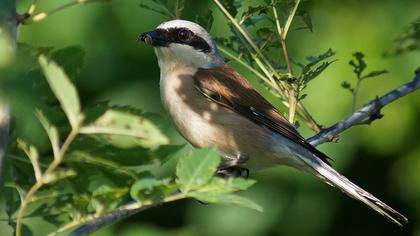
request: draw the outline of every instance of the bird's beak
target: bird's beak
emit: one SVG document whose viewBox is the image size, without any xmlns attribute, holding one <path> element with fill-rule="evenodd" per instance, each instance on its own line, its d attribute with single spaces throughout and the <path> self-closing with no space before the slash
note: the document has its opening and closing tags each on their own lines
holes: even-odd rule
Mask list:
<svg viewBox="0 0 420 236">
<path fill-rule="evenodd" d="M 141 41 L 148 45 L 153 46 L 167 46 L 168 42 L 165 38 L 161 36 L 159 32 L 155 30 L 155 31 L 146 32 L 139 35 L 139 41 Z"/>
</svg>

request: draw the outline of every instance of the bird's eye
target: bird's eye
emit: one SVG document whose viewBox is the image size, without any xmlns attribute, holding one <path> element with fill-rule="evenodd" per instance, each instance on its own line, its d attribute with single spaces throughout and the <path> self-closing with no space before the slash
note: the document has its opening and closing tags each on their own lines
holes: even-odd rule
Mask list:
<svg viewBox="0 0 420 236">
<path fill-rule="evenodd" d="M 192 33 L 190 31 L 182 29 L 182 31 L 181 29 L 178 33 L 178 37 L 180 41 L 185 42 L 189 41 L 191 39 Z"/>
</svg>

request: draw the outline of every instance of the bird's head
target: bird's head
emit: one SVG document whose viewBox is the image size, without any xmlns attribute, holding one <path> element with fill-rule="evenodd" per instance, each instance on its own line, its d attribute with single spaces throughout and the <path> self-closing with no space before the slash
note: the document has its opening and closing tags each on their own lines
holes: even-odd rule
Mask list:
<svg viewBox="0 0 420 236">
<path fill-rule="evenodd" d="M 155 48 L 155 52 L 158 58 L 160 67 L 165 67 L 173 65 L 177 63 L 192 66 L 198 68 L 212 68 L 220 66 L 224 64 L 223 58 L 218 53 L 215 43 L 208 32 L 198 24 L 189 21 L 181 20 L 173 20 L 162 23 L 153 31 L 142 33 L 139 38 L 142 42 Z"/>
</svg>

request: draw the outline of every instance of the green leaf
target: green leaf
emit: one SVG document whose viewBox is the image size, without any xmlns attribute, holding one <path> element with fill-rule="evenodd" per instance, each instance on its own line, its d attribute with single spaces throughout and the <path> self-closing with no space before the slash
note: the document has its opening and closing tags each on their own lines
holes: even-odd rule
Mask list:
<svg viewBox="0 0 420 236">
<path fill-rule="evenodd" d="M 180 186 L 182 192 L 186 193 L 192 190 L 194 190 L 206 184 L 211 180 L 214 175 L 216 170 L 220 163 L 220 158 L 215 148 L 207 147 L 209 148 L 198 149 L 194 150 L 191 155 L 185 156 L 180 159 L 177 165 L 176 172 Z"/>
<path fill-rule="evenodd" d="M 25 153 L 29 158 L 33 167 L 35 176 L 37 181 L 38 181 L 41 179 L 42 173 L 40 166 L 39 159 L 39 154 L 37 150 L 34 146 L 28 144 L 24 141 L 20 139 L 18 139 L 17 142 L 20 149 L 25 152 Z"/>
<path fill-rule="evenodd" d="M 196 190 L 196 192 L 208 192 L 225 193 L 229 193 L 247 189 L 257 182 L 254 180 L 250 180 L 242 178 L 229 178 L 225 179 L 216 177 L 213 177 L 209 183 L 203 186 Z"/>
<path fill-rule="evenodd" d="M 206 13 L 202 15 L 197 15 L 196 18 L 197 23 L 199 24 L 209 32 L 210 32 L 214 19 L 212 10 L 208 10 L 207 13 Z"/>
<path fill-rule="evenodd" d="M 207 203 L 229 204 L 237 205 L 242 207 L 246 207 L 252 209 L 262 212 L 263 211 L 262 207 L 253 201 L 251 200 L 237 195 L 231 194 L 212 192 L 190 192 L 186 195 L 188 196 Z"/>
<path fill-rule="evenodd" d="M 104 113 L 92 123 L 85 126 L 80 129 L 80 133 L 85 134 L 91 134 L 110 135 L 109 139 L 113 139 L 113 136 L 125 136 L 133 138 L 135 140 L 125 139 L 119 140 L 114 137 L 114 141 L 120 141 L 120 144 L 127 144 L 126 142 L 134 141 L 138 145 L 145 147 L 152 148 L 169 143 L 169 141 L 156 126 L 151 121 L 140 116 L 121 111 L 110 109 Z"/>
<path fill-rule="evenodd" d="M 51 124 L 42 112 L 43 111 L 41 111 L 37 109 L 36 112 L 36 114 L 39 120 L 47 134 L 51 143 L 54 155 L 58 154 L 59 150 L 59 136 L 57 128 Z"/>
<path fill-rule="evenodd" d="M 309 29 L 310 32 L 313 32 L 313 26 L 311 18 L 308 12 L 305 10 L 300 9 L 300 10 L 297 11 L 296 15 L 298 15 L 301 19 L 305 25 L 307 29 Z"/>
<path fill-rule="evenodd" d="M 353 68 L 353 71 L 356 75 L 358 79 L 361 79 L 362 76 L 361 75 L 365 69 L 367 65 L 366 64 L 364 60 L 364 54 L 361 52 L 355 52 L 353 55 L 354 58 L 355 56 L 355 60 L 350 60 L 349 63 Z"/>
<path fill-rule="evenodd" d="M 171 179 L 166 179 L 160 180 L 150 176 L 151 177 L 144 177 L 136 181 L 132 186 L 130 192 L 131 197 L 137 201 L 152 200 L 164 197 L 163 196 L 165 191 L 164 190 L 165 188 L 169 188 L 170 180 Z"/>
<path fill-rule="evenodd" d="M 377 71 L 374 71 L 370 72 L 366 75 L 362 76 L 361 79 L 366 79 L 376 77 L 383 74 L 389 73 L 389 71 L 385 70 L 381 70 Z"/>
<path fill-rule="evenodd" d="M 77 175 L 77 173 L 75 170 L 71 169 L 58 169 L 60 170 L 55 170 L 54 172 L 44 175 L 42 180 L 44 184 L 49 184 L 63 179 L 73 177 Z"/>
<path fill-rule="evenodd" d="M 91 202 L 97 214 L 101 214 L 101 213 L 110 211 L 116 208 L 118 205 L 123 199 L 128 192 L 128 188 L 122 187 L 124 188 L 114 188 L 107 185 L 103 185 L 94 191 L 92 195 L 92 199 Z"/>
<path fill-rule="evenodd" d="M 300 80 L 301 86 L 302 88 L 306 86 L 306 84 L 314 79 L 318 76 L 333 63 L 337 60 L 329 61 L 324 61 L 327 59 L 335 55 L 335 52 L 330 49 L 327 50 L 327 51 L 319 55 L 315 56 L 309 56 L 305 58 L 310 62 L 304 66 L 303 66 L 301 75 L 300 76 Z M 316 67 L 314 66 L 319 65 Z"/>
<path fill-rule="evenodd" d="M 39 56 L 39 62 L 43 70 L 47 80 L 53 92 L 60 103 L 62 108 L 66 115 L 70 123 L 73 128 L 78 126 L 82 118 L 80 111 L 80 103 L 78 95 L 76 89 L 62 69 L 58 65 L 51 61 L 48 61 L 44 55 Z"/>
</svg>

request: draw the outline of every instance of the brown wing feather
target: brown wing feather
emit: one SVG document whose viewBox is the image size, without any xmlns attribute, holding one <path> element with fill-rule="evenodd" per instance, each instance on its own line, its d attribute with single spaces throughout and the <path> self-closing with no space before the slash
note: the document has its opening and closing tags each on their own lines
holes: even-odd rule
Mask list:
<svg viewBox="0 0 420 236">
<path fill-rule="evenodd" d="M 271 105 L 266 99 L 253 89 L 249 82 L 228 66 L 225 65 L 220 67 L 209 69 L 199 69 L 193 78 L 196 86 L 201 93 L 213 101 L 246 117 L 252 121 L 282 135 L 287 138 L 307 148 L 328 164 L 328 156 L 318 150 L 307 142 L 297 131 L 292 124 Z"/>
</svg>

